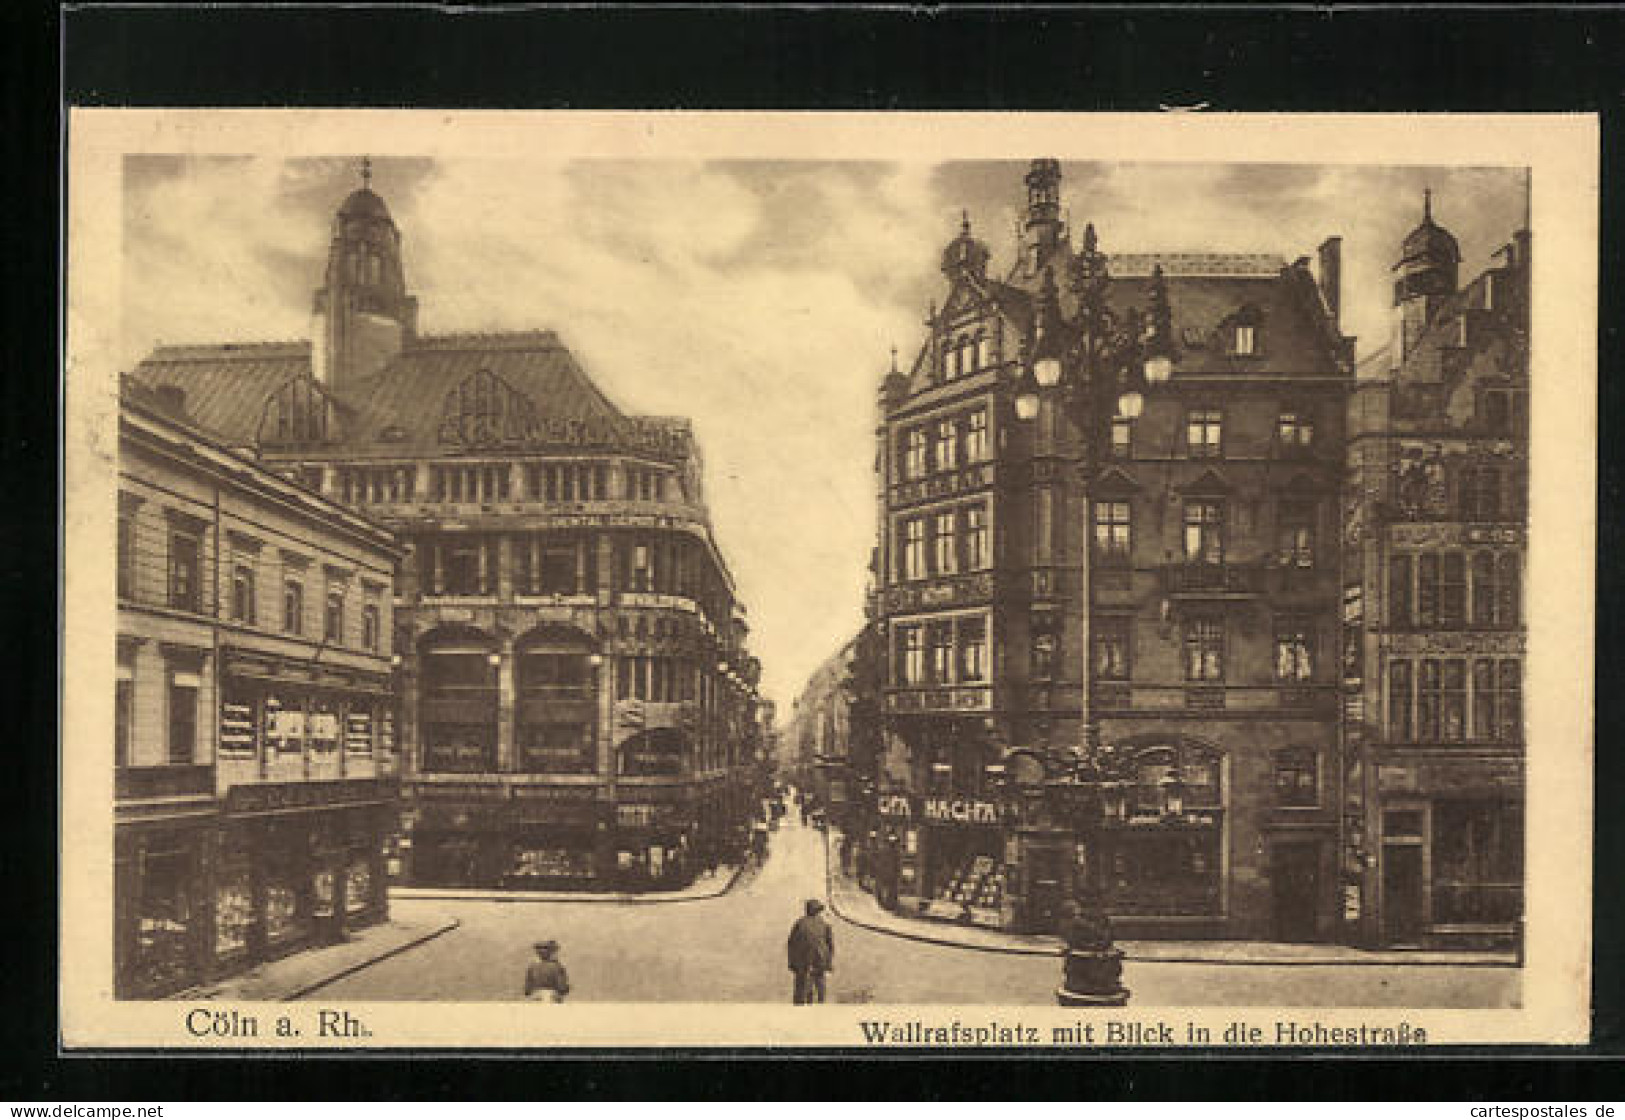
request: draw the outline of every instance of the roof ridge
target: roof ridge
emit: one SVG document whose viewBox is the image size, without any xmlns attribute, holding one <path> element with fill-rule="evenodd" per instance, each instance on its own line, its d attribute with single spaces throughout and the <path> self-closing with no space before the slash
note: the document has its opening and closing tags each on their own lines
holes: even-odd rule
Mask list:
<svg viewBox="0 0 1625 1120">
<path fill-rule="evenodd" d="M 158 344 L 153 347 L 148 360 L 162 356 L 172 360 L 178 358 L 212 358 L 224 353 L 237 354 L 247 352 L 278 352 L 291 355 L 308 353 L 312 343 L 307 339 L 283 339 L 240 342 Z"/>
<path fill-rule="evenodd" d="M 407 349 L 440 350 L 459 348 L 471 345 L 491 347 L 523 348 L 527 345 L 543 343 L 553 347 L 563 347 L 556 331 L 547 327 L 521 330 L 497 330 L 446 332 L 418 335 Z"/>
</svg>

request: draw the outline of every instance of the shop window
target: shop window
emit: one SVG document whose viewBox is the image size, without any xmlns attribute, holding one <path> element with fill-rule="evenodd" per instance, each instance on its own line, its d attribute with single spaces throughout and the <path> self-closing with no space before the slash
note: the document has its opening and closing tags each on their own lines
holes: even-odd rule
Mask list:
<svg viewBox="0 0 1625 1120">
<path fill-rule="evenodd" d="M 313 703 L 308 714 L 307 722 L 309 742 L 313 750 L 322 753 L 328 753 L 338 750 L 340 734 L 340 720 L 336 705 L 329 701 L 321 700 Z"/>
<path fill-rule="evenodd" d="M 1185 680 L 1195 682 L 1220 682 L 1224 679 L 1225 637 L 1223 620 L 1215 617 L 1197 617 L 1185 620 L 1183 637 Z"/>
<path fill-rule="evenodd" d="M 1305 620 L 1296 618 L 1285 618 L 1277 621 L 1274 645 L 1274 673 L 1276 681 L 1289 682 L 1307 682 L 1314 678 L 1314 630 Z"/>
<path fill-rule="evenodd" d="M 441 638 L 424 650 L 420 724 L 423 743 L 423 769 L 444 772 L 479 772 L 495 768 L 498 661 L 481 636 L 472 632 L 464 638 L 454 634 Z"/>
<path fill-rule="evenodd" d="M 1184 504 L 1184 549 L 1186 561 L 1190 563 L 1215 564 L 1222 563 L 1224 558 L 1224 503 L 1211 500 L 1187 500 Z"/>
<path fill-rule="evenodd" d="M 1319 805 L 1318 754 L 1311 747 L 1293 747 L 1275 752 L 1273 760 L 1275 801 L 1278 806 L 1285 808 L 1313 808 Z"/>
<path fill-rule="evenodd" d="M 988 414 L 986 409 L 977 409 L 966 416 L 965 439 L 965 458 L 967 463 L 977 463 L 985 461 L 989 458 L 988 425 Z"/>
<path fill-rule="evenodd" d="M 933 562 L 935 574 L 953 574 L 956 568 L 956 515 L 950 511 L 936 514 L 933 519 Z"/>
<path fill-rule="evenodd" d="M 1095 619 L 1093 625 L 1094 673 L 1096 679 L 1104 681 L 1128 681 L 1131 676 L 1131 619 L 1120 616 L 1104 616 Z"/>
<path fill-rule="evenodd" d="M 1129 501 L 1108 500 L 1094 502 L 1094 540 L 1096 556 L 1103 562 L 1125 564 L 1131 556 L 1132 544 L 1131 507 Z"/>
<path fill-rule="evenodd" d="M 201 681 L 196 665 L 183 668 L 171 666 L 168 677 L 167 718 L 168 727 L 167 744 L 167 761 L 176 765 L 189 765 L 197 761 L 198 745 L 198 710 Z"/>
<path fill-rule="evenodd" d="M 283 596 L 283 630 L 295 636 L 303 633 L 304 600 L 302 581 L 290 577 L 284 581 Z"/>
<path fill-rule="evenodd" d="M 169 540 L 169 605 L 176 609 L 196 612 L 201 610 L 201 538 L 195 534 L 185 531 L 172 531 Z"/>
<path fill-rule="evenodd" d="M 959 656 L 959 679 L 964 682 L 979 682 L 987 679 L 987 629 L 986 620 L 981 618 L 966 618 L 959 621 L 957 625 Z"/>
<path fill-rule="evenodd" d="M 150 837 L 139 861 L 134 958 L 131 964 L 137 990 L 144 993 L 160 993 L 178 988 L 194 978 L 196 971 L 194 925 L 197 916 L 193 891 L 197 880 L 195 851 L 183 834 L 165 833 Z"/>
<path fill-rule="evenodd" d="M 682 732 L 676 729 L 667 728 L 640 732 L 630 737 L 619 749 L 620 773 L 627 776 L 679 776 L 684 772 L 687 749 L 686 738 Z"/>
<path fill-rule="evenodd" d="M 280 754 L 298 754 L 304 751 L 306 732 L 305 712 L 302 699 L 268 692 L 264 701 L 264 735 L 267 748 Z"/>
<path fill-rule="evenodd" d="M 368 707 L 355 705 L 346 712 L 344 726 L 344 744 L 347 754 L 366 755 L 372 754 L 374 749 L 376 722 L 373 711 Z"/>
<path fill-rule="evenodd" d="M 226 835 L 214 875 L 215 896 L 214 900 L 215 936 L 214 953 L 219 960 L 228 961 L 246 954 L 256 917 L 253 894 L 251 854 L 241 833 L 234 830 Z"/>
<path fill-rule="evenodd" d="M 1404 659 L 1389 662 L 1388 673 L 1388 738 L 1390 742 L 1405 743 L 1414 741 L 1412 663 Z"/>
<path fill-rule="evenodd" d="M 1222 455 L 1223 414 L 1221 410 L 1202 409 L 1188 411 L 1186 419 L 1186 444 L 1188 454 L 1194 458 L 1216 458 Z"/>
<path fill-rule="evenodd" d="M 1505 924 L 1517 920 L 1522 911 L 1523 855 L 1523 823 L 1520 805 L 1510 800 L 1437 800 L 1432 807 L 1431 850 L 1434 923 L 1444 925 Z"/>
<path fill-rule="evenodd" d="M 1317 508 L 1313 502 L 1283 502 L 1279 508 L 1277 524 L 1277 557 L 1282 567 L 1305 569 L 1314 567 Z"/>
<path fill-rule="evenodd" d="M 985 505 L 974 505 L 963 509 L 962 566 L 965 571 L 976 571 L 987 568 L 989 560 L 987 510 Z"/>
<path fill-rule="evenodd" d="M 589 723 L 581 722 L 527 724 L 523 727 L 520 738 L 521 763 L 524 770 L 531 773 L 589 773 L 596 770 L 596 750 Z"/>
</svg>

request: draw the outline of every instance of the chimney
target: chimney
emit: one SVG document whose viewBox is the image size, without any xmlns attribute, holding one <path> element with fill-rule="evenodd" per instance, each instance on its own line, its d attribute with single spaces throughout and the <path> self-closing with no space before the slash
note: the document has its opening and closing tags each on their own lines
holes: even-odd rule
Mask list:
<svg viewBox="0 0 1625 1120">
<path fill-rule="evenodd" d="M 1326 239 L 1320 246 L 1318 252 L 1318 281 L 1322 296 L 1330 312 L 1335 327 L 1340 325 L 1341 237 L 1334 236 Z"/>
<path fill-rule="evenodd" d="M 171 384 L 164 384 L 156 387 L 155 391 L 158 402 L 163 411 L 176 419 L 186 419 L 186 392 L 183 387 Z"/>
</svg>

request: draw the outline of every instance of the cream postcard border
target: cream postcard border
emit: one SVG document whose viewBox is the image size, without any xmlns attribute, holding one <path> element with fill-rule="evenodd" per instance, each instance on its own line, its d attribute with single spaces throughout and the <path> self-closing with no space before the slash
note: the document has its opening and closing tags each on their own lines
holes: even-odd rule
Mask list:
<svg viewBox="0 0 1625 1120">
<path fill-rule="evenodd" d="M 1339 1026 L 1407 1022 L 1436 1043 L 1582 1043 L 1589 1037 L 1593 778 L 1592 705 L 1599 133 L 1591 115 L 1358 115 L 560 112 L 395 110 L 73 110 L 68 121 L 64 402 L 61 728 L 61 1040 L 63 1047 L 219 1048 L 240 1043 L 194 1039 L 183 1026 L 187 1003 L 112 1000 L 112 777 L 105 744 L 111 739 L 115 624 L 113 576 L 117 444 L 115 342 L 119 338 L 123 156 L 128 152 L 473 157 L 538 141 L 556 158 L 977 160 L 1049 156 L 1074 160 L 1531 167 L 1533 188 L 1532 467 L 1528 590 L 1527 957 L 1519 1009 L 1128 1008 L 1092 1018 L 1208 1025 L 1215 1039 L 1236 1019 L 1268 1028 L 1279 1019 Z M 1050 1007 L 658 1005 L 395 1002 L 338 1005 L 368 1023 L 367 1040 L 256 1039 L 254 1046 L 387 1047 L 864 1046 L 859 1019 L 1036 1025 L 1042 1032 L 1078 1021 L 1078 1012 Z M 313 1020 L 312 1004 L 225 1004 L 271 1022 L 283 1014 Z"/>
</svg>

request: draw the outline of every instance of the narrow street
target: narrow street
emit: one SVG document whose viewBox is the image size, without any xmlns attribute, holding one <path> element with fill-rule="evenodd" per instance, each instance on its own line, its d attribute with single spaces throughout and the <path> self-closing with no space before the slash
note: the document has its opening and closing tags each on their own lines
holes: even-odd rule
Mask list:
<svg viewBox="0 0 1625 1120">
<path fill-rule="evenodd" d="M 785 938 L 805 899 L 825 896 L 824 853 L 820 833 L 787 821 L 773 836 L 772 854 L 760 872 L 746 877 L 728 894 L 708 900 L 656 904 L 397 900 L 391 905 L 400 918 L 448 912 L 462 921 L 456 930 L 311 993 L 313 1000 L 517 1000 L 533 942 L 548 937 L 559 940 L 573 986 L 572 1000 L 619 1002 L 789 1002 L 791 982 L 785 959 Z M 1518 973 L 1514 968 L 1362 965 L 1219 965 L 1129 962 L 1124 975 L 1135 1005 L 1482 1007 L 1511 1006 L 1517 997 Z M 861 929 L 834 917 L 836 968 L 829 981 L 833 1002 L 874 1003 L 1051 1005 L 1061 966 L 1058 960 L 937 946 Z"/>
</svg>

